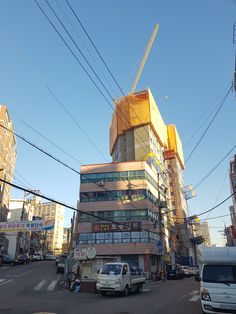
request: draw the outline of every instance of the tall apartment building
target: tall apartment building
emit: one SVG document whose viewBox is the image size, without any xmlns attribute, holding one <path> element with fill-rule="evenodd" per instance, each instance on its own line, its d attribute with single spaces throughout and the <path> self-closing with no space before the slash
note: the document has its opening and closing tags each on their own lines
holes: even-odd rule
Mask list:
<svg viewBox="0 0 236 314">
<path fill-rule="evenodd" d="M 14 173 L 16 160 L 16 140 L 14 134 L 1 127 L 0 128 L 0 178 L 10 182 L 12 182 L 14 177 Z M 7 217 L 8 213 L 11 188 L 10 186 L 0 181 L 0 221 L 7 221 Z M 3 105 L 0 105 L 0 125 L 5 127 L 12 131 L 14 130 L 13 124 L 10 118 L 8 111 L 7 106 Z M 7 251 L 8 242 L 4 234 L 0 234 L 0 250 Z"/>
<path fill-rule="evenodd" d="M 119 260 L 138 263 L 147 272 L 156 272 L 160 265 L 165 260 L 169 262 L 177 245 L 178 240 L 183 245 L 178 239 L 175 228 L 176 217 L 175 210 L 180 216 L 180 211 L 186 210 L 186 203 L 180 191 L 183 186 L 183 176 L 184 162 L 181 142 L 175 127 L 171 125 L 169 133 L 150 90 L 144 91 L 127 96 L 115 101 L 116 107 L 112 117 L 110 129 L 110 152 L 113 163 L 81 166 L 81 177 L 79 209 L 116 222 L 120 224 L 113 224 L 106 221 L 102 222 L 85 214 L 78 214 L 78 243 L 80 247 L 87 246 L 91 244 L 95 246 L 99 255 L 115 256 Z M 170 187 L 173 180 L 170 176 L 170 165 L 177 173 L 175 178 L 176 190 L 176 203 L 171 200 L 173 191 Z M 166 151 L 171 151 L 172 155 L 165 156 Z"/>
<path fill-rule="evenodd" d="M 49 251 L 56 255 L 61 254 L 62 250 L 63 237 L 64 231 L 64 206 L 51 202 L 42 203 L 37 200 L 34 204 L 34 216 L 39 217 L 46 221 L 51 220 L 55 221 L 54 222 L 54 229 L 51 231 L 45 231 L 47 246 L 48 251 Z"/>
</svg>

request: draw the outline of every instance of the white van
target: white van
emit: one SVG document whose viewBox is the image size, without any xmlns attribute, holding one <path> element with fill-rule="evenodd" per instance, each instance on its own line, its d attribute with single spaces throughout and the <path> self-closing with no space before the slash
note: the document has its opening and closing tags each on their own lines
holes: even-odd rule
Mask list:
<svg viewBox="0 0 236 314">
<path fill-rule="evenodd" d="M 200 290 L 201 301 L 203 313 L 236 313 L 236 247 L 202 247 L 202 246 L 198 248 L 198 258 L 200 270 L 199 272 Z"/>
</svg>

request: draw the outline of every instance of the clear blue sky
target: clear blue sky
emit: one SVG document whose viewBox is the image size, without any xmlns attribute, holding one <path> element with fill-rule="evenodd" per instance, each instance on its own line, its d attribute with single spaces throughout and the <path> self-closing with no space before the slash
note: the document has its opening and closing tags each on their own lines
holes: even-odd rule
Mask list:
<svg viewBox="0 0 236 314">
<path fill-rule="evenodd" d="M 186 145 L 186 143 L 217 104 L 217 98 L 225 94 L 232 80 L 234 68 L 234 53 L 235 47 L 232 42 L 232 26 L 236 19 L 236 1 L 230 0 L 186 0 L 172 1 L 168 0 L 92 1 L 70 0 L 72 5 L 126 94 L 132 85 L 137 68 L 155 24 L 159 22 L 160 28 L 136 90 L 150 87 L 166 124 L 172 123 L 176 125 L 183 143 L 185 157 L 189 154 L 206 126 Z M 45 87 L 45 83 L 52 90 L 84 130 L 109 160 L 109 127 L 112 111 L 79 66 L 42 14 L 33 0 L 1 0 L 0 21 L 0 103 L 7 104 L 17 132 L 54 154 L 79 170 L 79 164 L 45 141 L 23 124 L 22 119 L 83 163 L 98 163 L 106 161 L 94 148 L 73 122 L 65 113 Z M 22 179 L 19 174 L 35 188 L 40 190 L 45 194 L 75 206 L 78 198 L 79 186 L 79 176 L 65 168 L 18 140 L 17 147 L 16 183 L 21 184 Z M 235 93 L 230 94 L 211 128 L 186 166 L 185 183 L 196 185 L 204 176 L 235 144 L 236 125 L 235 121 L 236 105 Z M 208 209 L 230 195 L 228 175 L 229 156 L 222 164 L 197 190 L 197 197 L 189 201 L 191 212 L 196 214 Z M 105 71 L 89 44 L 84 48 L 85 38 L 78 24 L 69 11 L 65 1 L 50 1 L 78 41 L 79 45 L 96 70 L 100 73 L 97 65 Z M 217 228 L 230 223 L 229 217 L 209 221 L 213 243 L 222 243 L 222 237 Z M 209 218 L 229 213 L 228 208 L 232 201 L 228 201 L 210 214 Z M 113 97 L 121 95 L 107 74 L 105 82 Z M 66 210 L 66 226 L 70 223 L 71 210 Z M 49 8 L 43 0 L 38 1 L 49 13 Z M 13 196 L 20 196 L 19 192 L 13 190 Z M 63 10 L 58 7 L 58 2 Z"/>
</svg>

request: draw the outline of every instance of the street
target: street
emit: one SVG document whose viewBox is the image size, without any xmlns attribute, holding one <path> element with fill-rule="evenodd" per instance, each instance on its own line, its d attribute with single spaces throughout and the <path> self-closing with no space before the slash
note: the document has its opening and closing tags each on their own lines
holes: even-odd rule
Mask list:
<svg viewBox="0 0 236 314">
<path fill-rule="evenodd" d="M 202 313 L 199 298 L 199 283 L 195 282 L 194 278 L 186 278 L 183 280 L 174 280 L 163 282 L 148 282 L 145 286 L 141 294 L 136 294 L 126 297 L 122 297 L 111 295 L 104 297 L 98 294 L 92 294 L 74 293 L 66 291 L 58 284 L 63 280 L 63 275 L 56 274 L 55 262 L 51 261 L 43 261 L 17 266 L 5 266 L 0 268 L 0 313 L 28 314 L 37 313 L 75 314 L 73 313 L 90 314 L 95 312 L 107 314 L 148 314 L 185 313 L 198 314 Z"/>
</svg>

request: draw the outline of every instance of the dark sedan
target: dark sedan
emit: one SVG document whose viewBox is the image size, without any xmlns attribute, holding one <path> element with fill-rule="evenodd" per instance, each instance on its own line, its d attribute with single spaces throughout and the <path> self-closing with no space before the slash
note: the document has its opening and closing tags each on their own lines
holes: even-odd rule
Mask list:
<svg viewBox="0 0 236 314">
<path fill-rule="evenodd" d="M 19 255 L 17 259 L 20 264 L 28 264 L 30 262 L 30 258 L 28 254 L 21 254 L 23 255 Z"/>
<path fill-rule="evenodd" d="M 2 265 L 10 265 L 12 266 L 18 264 L 17 260 L 8 255 L 0 255 L 0 257 L 2 260 Z"/>
</svg>

